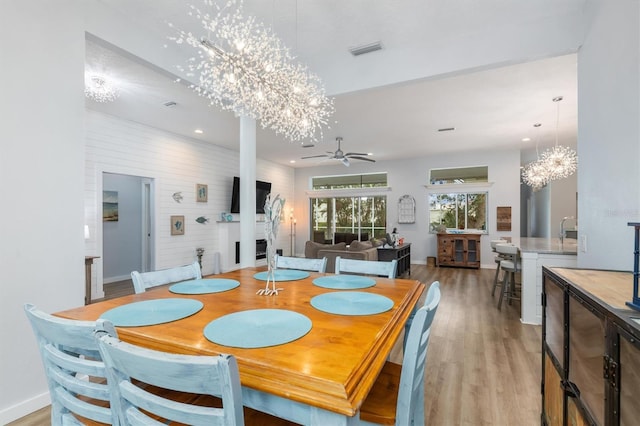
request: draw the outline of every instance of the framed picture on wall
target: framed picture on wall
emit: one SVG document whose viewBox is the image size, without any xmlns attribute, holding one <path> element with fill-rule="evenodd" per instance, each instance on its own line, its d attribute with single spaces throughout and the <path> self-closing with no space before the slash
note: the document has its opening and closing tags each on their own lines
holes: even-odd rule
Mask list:
<svg viewBox="0 0 640 426">
<path fill-rule="evenodd" d="M 103 222 L 118 221 L 118 191 L 103 191 Z"/>
<path fill-rule="evenodd" d="M 503 207 L 497 207 L 497 214 L 496 218 L 497 222 L 497 231 L 511 231 L 511 206 L 505 206 Z"/>
<path fill-rule="evenodd" d="M 208 200 L 208 185 L 204 184 L 196 184 L 196 201 L 199 202 L 207 202 Z"/>
<path fill-rule="evenodd" d="M 171 227 L 171 235 L 184 235 L 185 229 L 185 223 L 184 216 L 182 215 L 173 215 L 170 217 Z"/>
</svg>

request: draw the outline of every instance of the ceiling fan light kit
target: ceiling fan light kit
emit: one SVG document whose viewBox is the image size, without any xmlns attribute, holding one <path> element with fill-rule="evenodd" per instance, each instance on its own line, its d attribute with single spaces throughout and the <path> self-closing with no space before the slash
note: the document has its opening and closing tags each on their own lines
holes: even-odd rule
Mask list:
<svg viewBox="0 0 640 426">
<path fill-rule="evenodd" d="M 349 167 L 351 159 L 360 160 L 371 162 L 376 162 L 372 158 L 367 158 L 368 154 L 366 153 L 360 153 L 350 152 L 344 153 L 341 149 L 341 143 L 343 139 L 342 137 L 336 137 L 337 145 L 337 150 L 333 152 L 329 151 L 325 154 L 321 154 L 317 155 L 301 157 L 301 159 L 321 158 L 330 159 L 335 159 L 341 161 L 344 166 Z"/>
</svg>

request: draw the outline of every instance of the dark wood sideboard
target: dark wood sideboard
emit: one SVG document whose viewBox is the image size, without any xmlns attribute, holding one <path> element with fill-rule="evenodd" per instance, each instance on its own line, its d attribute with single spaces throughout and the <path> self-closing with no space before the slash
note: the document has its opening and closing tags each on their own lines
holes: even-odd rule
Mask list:
<svg viewBox="0 0 640 426">
<path fill-rule="evenodd" d="M 406 274 L 410 274 L 411 266 L 411 243 L 407 243 L 393 248 L 386 248 L 378 247 L 378 261 L 391 261 L 395 258 L 397 261 L 397 268 L 396 277 L 400 277 Z"/>
</svg>

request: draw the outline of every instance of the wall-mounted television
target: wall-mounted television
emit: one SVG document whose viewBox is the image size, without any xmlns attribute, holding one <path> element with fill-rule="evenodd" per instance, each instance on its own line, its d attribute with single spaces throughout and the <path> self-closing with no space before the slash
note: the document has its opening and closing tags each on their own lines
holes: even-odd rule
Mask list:
<svg viewBox="0 0 640 426">
<path fill-rule="evenodd" d="M 256 214 L 265 214 L 264 207 L 267 195 L 271 192 L 271 182 L 256 181 Z M 240 177 L 234 177 L 230 213 L 240 213 Z"/>
</svg>

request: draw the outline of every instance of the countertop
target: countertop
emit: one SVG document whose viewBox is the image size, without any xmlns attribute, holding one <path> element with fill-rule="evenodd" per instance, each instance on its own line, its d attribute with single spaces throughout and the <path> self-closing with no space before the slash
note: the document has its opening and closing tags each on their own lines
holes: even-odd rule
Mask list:
<svg viewBox="0 0 640 426">
<path fill-rule="evenodd" d="M 565 238 L 564 242 L 561 244 L 559 238 L 520 238 L 520 248 L 521 252 L 552 254 L 563 255 L 577 255 L 577 240 Z"/>
</svg>

